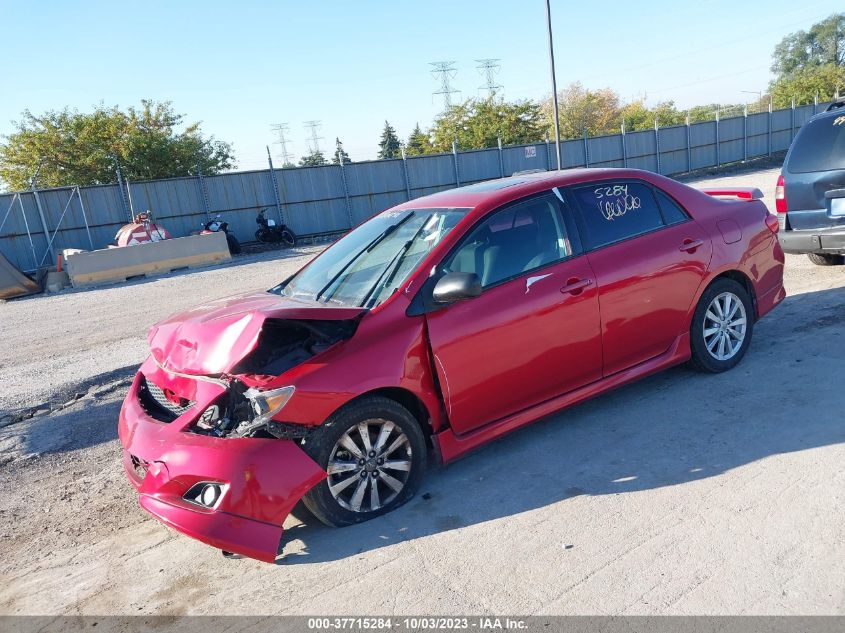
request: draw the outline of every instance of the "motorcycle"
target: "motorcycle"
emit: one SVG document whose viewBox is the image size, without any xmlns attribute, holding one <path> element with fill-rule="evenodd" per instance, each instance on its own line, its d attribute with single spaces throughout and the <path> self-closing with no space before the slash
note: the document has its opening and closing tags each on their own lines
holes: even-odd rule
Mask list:
<svg viewBox="0 0 845 633">
<path fill-rule="evenodd" d="M 274 219 L 266 219 L 265 214 L 270 208 L 270 206 L 259 211 L 256 221 L 259 227 L 255 234 L 256 240 L 260 242 L 269 243 L 281 242 L 290 247 L 295 246 L 297 237 L 294 232 L 285 224 L 277 225 Z"/>
<path fill-rule="evenodd" d="M 240 244 L 236 237 L 228 231 L 228 222 L 222 220 L 219 214 L 203 224 L 200 234 L 208 234 L 216 232 L 221 232 L 225 233 L 227 244 L 231 254 L 240 254 L 242 249 Z"/>
</svg>

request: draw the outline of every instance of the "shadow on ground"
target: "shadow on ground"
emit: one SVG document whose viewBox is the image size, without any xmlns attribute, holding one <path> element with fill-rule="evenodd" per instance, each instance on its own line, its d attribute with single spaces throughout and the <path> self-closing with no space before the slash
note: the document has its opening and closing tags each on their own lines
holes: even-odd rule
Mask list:
<svg viewBox="0 0 845 633">
<path fill-rule="evenodd" d="M 369 550 L 522 513 L 584 495 L 614 495 L 687 484 L 767 457 L 845 442 L 841 389 L 831 379 L 831 370 L 845 354 L 844 310 L 845 288 L 792 297 L 756 327 L 750 352 L 736 369 L 720 375 L 699 374 L 682 365 L 550 417 L 503 438 L 456 463 L 430 469 L 419 494 L 405 506 L 373 521 L 339 530 L 323 526 L 298 506 L 295 514 L 303 522 L 286 530 L 280 548 L 282 564 L 306 564 L 346 558 Z M 799 315 L 813 314 L 812 320 L 794 321 Z M 491 543 L 491 547 L 508 547 L 507 543 Z"/>
</svg>

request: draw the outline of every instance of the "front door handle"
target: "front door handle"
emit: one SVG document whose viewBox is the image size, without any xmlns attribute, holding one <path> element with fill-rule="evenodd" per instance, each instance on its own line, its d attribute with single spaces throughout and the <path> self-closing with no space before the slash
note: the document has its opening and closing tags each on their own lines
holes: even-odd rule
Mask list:
<svg viewBox="0 0 845 633">
<path fill-rule="evenodd" d="M 586 279 L 571 278 L 567 282 L 567 284 L 560 289 L 561 293 L 569 293 L 573 295 L 579 295 L 584 289 L 592 284 L 592 280 Z"/>
<path fill-rule="evenodd" d="M 699 239 L 694 240 L 687 238 L 683 242 L 679 249 L 681 251 L 693 253 L 693 252 L 704 244 L 703 240 Z"/>
</svg>

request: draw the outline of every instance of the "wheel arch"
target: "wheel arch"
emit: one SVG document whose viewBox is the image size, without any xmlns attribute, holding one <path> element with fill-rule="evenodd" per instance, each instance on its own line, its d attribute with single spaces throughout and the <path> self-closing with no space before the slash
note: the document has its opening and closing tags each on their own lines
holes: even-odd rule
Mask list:
<svg viewBox="0 0 845 633">
<path fill-rule="evenodd" d="M 344 403 L 335 410 L 332 415 L 349 406 L 371 397 L 382 397 L 392 400 L 407 409 L 417 421 L 430 447 L 432 443 L 431 437 L 433 432 L 430 412 L 421 398 L 411 391 L 401 387 L 383 387 L 370 390 L 358 395 Z"/>
<path fill-rule="evenodd" d="M 702 292 L 702 293 L 715 282 L 720 279 L 726 278 L 735 281 L 744 287 L 748 293 L 751 299 L 754 312 L 754 319 L 758 318 L 758 308 L 756 291 L 753 283 L 749 277 L 739 269 L 730 269 L 724 271 L 712 278 Z"/>
</svg>

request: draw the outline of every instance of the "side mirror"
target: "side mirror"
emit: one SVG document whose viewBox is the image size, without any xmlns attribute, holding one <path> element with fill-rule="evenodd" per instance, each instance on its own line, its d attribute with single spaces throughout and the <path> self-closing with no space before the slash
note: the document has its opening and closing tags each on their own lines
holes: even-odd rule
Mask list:
<svg viewBox="0 0 845 633">
<path fill-rule="evenodd" d="M 463 300 L 469 299 L 480 295 L 482 291 L 482 287 L 480 279 L 477 274 L 473 273 L 457 272 L 450 272 L 443 276 L 436 284 L 433 290 L 433 299 L 436 304 L 448 304 Z"/>
</svg>

